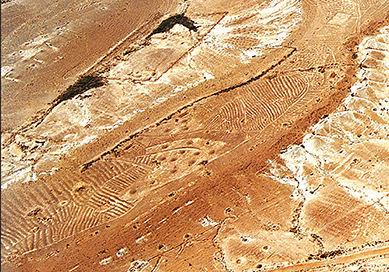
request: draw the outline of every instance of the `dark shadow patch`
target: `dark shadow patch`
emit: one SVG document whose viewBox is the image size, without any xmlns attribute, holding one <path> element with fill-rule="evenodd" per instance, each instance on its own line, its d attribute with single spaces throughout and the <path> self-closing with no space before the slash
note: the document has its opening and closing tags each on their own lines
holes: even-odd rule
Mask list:
<svg viewBox="0 0 389 272">
<path fill-rule="evenodd" d="M 83 93 L 90 89 L 100 87 L 104 85 L 105 85 L 106 81 L 105 80 L 102 76 L 94 74 L 89 74 L 91 75 L 84 75 L 79 78 L 76 83 L 68 87 L 65 92 L 60 95 L 53 101 L 53 105 L 55 106 L 59 104 L 64 101 L 71 99 L 78 95 Z"/>
<path fill-rule="evenodd" d="M 32 210 L 26 215 L 29 216 L 35 216 L 41 211 L 43 210 L 40 208 L 36 208 Z"/>
<path fill-rule="evenodd" d="M 326 259 L 330 258 L 331 259 L 337 256 L 342 255 L 345 251 L 341 249 L 338 249 L 336 250 L 321 252 L 315 255 L 311 254 L 308 256 L 308 260 L 319 260 Z"/>
<path fill-rule="evenodd" d="M 80 192 L 86 189 L 86 187 L 85 186 L 81 186 L 77 188 L 73 191 L 77 192 Z"/>
<path fill-rule="evenodd" d="M 167 19 L 163 20 L 159 26 L 148 36 L 148 38 L 155 34 L 159 33 L 163 33 L 167 32 L 171 29 L 177 24 L 180 24 L 188 29 L 196 32 L 197 30 L 197 26 L 195 26 L 195 22 L 190 19 L 182 14 L 177 14 L 173 16 L 172 16 Z"/>
</svg>

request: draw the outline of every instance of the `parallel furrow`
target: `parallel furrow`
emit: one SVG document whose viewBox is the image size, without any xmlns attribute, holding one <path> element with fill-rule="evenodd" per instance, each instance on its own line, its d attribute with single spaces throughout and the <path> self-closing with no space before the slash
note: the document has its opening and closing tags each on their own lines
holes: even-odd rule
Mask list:
<svg viewBox="0 0 389 272">
<path fill-rule="evenodd" d="M 88 205 L 93 208 L 97 209 L 107 203 L 112 202 L 112 199 L 119 199 L 117 196 L 116 192 L 111 189 L 104 187 L 103 188 L 95 193 L 89 200 L 89 201 Z"/>
<path fill-rule="evenodd" d="M 275 118 L 279 116 L 284 112 L 280 106 L 281 103 L 274 103 L 270 104 L 271 109 L 272 107 L 273 119 L 277 119 Z"/>
<path fill-rule="evenodd" d="M 115 173 L 113 172 L 105 161 L 100 161 L 95 165 L 93 165 L 93 166 L 90 170 L 94 172 L 97 176 L 98 177 L 105 181 L 115 176 Z M 94 167 L 95 166 L 97 167 Z"/>
<path fill-rule="evenodd" d="M 3 201 L 2 205 L 2 211 L 1 222 L 5 224 L 2 224 L 2 229 L 6 226 L 8 225 L 6 224 L 14 218 L 17 218 L 25 216 L 25 214 L 20 214 L 22 213 L 18 212 L 18 208 L 19 207 L 15 206 L 14 202 L 10 201 Z"/>
<path fill-rule="evenodd" d="M 97 225 L 103 222 L 100 221 L 100 219 L 96 214 L 95 212 L 94 214 L 91 218 L 91 220 L 89 220 L 85 226 L 86 228 L 90 228 L 94 226 L 98 226 Z"/>
<path fill-rule="evenodd" d="M 245 109 L 244 104 L 240 101 L 239 100 L 235 103 L 233 104 L 234 108 L 233 107 L 235 118 L 233 123 L 233 129 L 242 130 L 242 121 L 244 121 L 245 115 Z"/>
<path fill-rule="evenodd" d="M 209 129 L 217 129 L 218 125 L 221 124 L 222 120 L 222 116 L 220 114 L 220 112 L 212 118 L 206 125 L 206 128 Z"/>
<path fill-rule="evenodd" d="M 126 171 L 127 168 L 130 167 L 130 164 L 127 163 L 125 164 L 117 160 L 113 160 L 112 162 L 111 160 L 111 164 L 115 166 L 118 170 L 118 173 L 122 173 L 122 172 Z"/>
<path fill-rule="evenodd" d="M 90 170 L 88 169 L 87 175 L 95 177 L 95 181 L 98 185 L 97 187 L 101 186 L 103 183 L 111 177 L 103 170 L 103 167 L 101 167 L 101 163 L 99 163 L 95 165 L 97 166 L 90 169 Z"/>
<path fill-rule="evenodd" d="M 248 91 L 247 99 L 251 100 L 254 107 L 258 109 L 260 112 L 260 114 L 267 114 L 268 116 L 272 116 L 272 111 L 269 105 L 268 106 L 269 101 L 268 103 L 264 98 L 265 96 L 264 94 L 262 98 L 261 96 L 262 94 L 257 92 L 251 91 L 253 89 L 249 88 Z M 273 90 L 269 90 L 270 93 Z M 277 99 L 275 98 L 275 96 L 273 100 Z"/>
<path fill-rule="evenodd" d="M 368 211 L 362 212 L 359 210 L 354 213 L 347 214 L 342 218 L 340 218 L 327 226 L 322 230 L 334 237 L 347 237 L 351 236 L 351 238 L 355 237 L 361 231 L 362 222 L 370 221 L 367 218 L 369 214 Z"/>
<path fill-rule="evenodd" d="M 144 156 L 137 157 L 134 159 L 134 163 L 135 163 L 142 166 L 144 165 L 145 166 L 149 166 L 151 163 L 151 159 L 150 155 L 148 155 Z"/>
<path fill-rule="evenodd" d="M 286 76 L 285 76 L 280 80 L 280 84 L 282 84 L 285 95 L 283 96 L 290 98 L 290 97 L 294 97 L 298 95 L 300 89 L 302 88 L 298 86 L 298 83 L 300 82 L 292 81 L 290 77 Z"/>
<path fill-rule="evenodd" d="M 258 115 L 253 117 L 254 118 L 259 118 L 263 117 L 262 118 L 267 121 L 264 123 L 268 123 L 274 120 L 274 114 L 272 109 L 270 105 L 265 103 L 261 103 L 261 101 L 257 101 L 259 102 L 257 103 L 261 105 L 261 107 L 257 107 L 259 114 Z"/>
<path fill-rule="evenodd" d="M 81 208 L 79 207 L 73 207 L 73 208 L 71 212 L 71 216 L 70 220 L 67 221 L 66 224 L 63 224 L 67 227 L 64 227 L 62 231 L 60 236 L 62 240 L 63 239 L 66 238 L 74 234 L 74 229 L 75 223 L 79 220 L 78 216 L 77 216 L 80 211 Z"/>
<path fill-rule="evenodd" d="M 22 239 L 31 229 L 33 227 L 33 223 L 28 222 L 24 217 L 21 217 L 17 215 L 13 217 L 11 216 L 2 227 L 2 232 L 8 230 L 12 232 L 15 237 L 18 237 L 18 239 Z M 12 215 L 12 211 L 10 211 L 9 214 Z"/>
<path fill-rule="evenodd" d="M 35 235 L 37 234 L 33 233 L 32 234 L 26 237 L 26 243 L 27 251 L 30 251 L 35 249 Z"/>
<path fill-rule="evenodd" d="M 62 236 L 61 236 L 63 232 L 66 227 L 67 222 L 70 222 L 67 220 L 71 220 L 71 209 L 68 204 L 68 206 L 63 207 L 58 213 L 58 220 L 57 222 L 53 222 L 53 230 L 54 236 L 57 241 L 62 239 Z"/>
<path fill-rule="evenodd" d="M 127 178 L 133 182 L 135 182 L 140 179 L 147 175 L 147 171 L 143 171 L 145 170 L 138 167 L 133 167 L 135 168 L 128 169 L 130 170 L 124 173 L 124 174 Z"/>
<path fill-rule="evenodd" d="M 78 193 L 73 201 L 73 203 L 77 206 L 82 206 L 86 204 L 88 202 L 90 197 L 93 193 L 94 192 L 89 190 L 85 192 Z"/>
<path fill-rule="evenodd" d="M 112 191 L 107 188 L 102 188 L 104 189 L 103 191 L 104 195 L 108 196 L 107 202 L 108 200 L 111 205 L 115 205 L 115 208 L 123 211 L 123 212 L 127 211 L 130 206 L 131 205 L 127 202 L 123 200 L 115 194 L 112 194 Z"/>
<path fill-rule="evenodd" d="M 89 199 L 88 204 L 88 206 L 94 209 L 98 209 L 102 206 L 106 204 L 107 200 L 100 195 L 99 192 L 97 192 Z"/>
<path fill-rule="evenodd" d="M 300 96 L 300 94 L 305 92 L 307 86 L 306 85 L 303 80 L 302 80 L 299 78 L 293 78 L 293 81 L 291 77 L 283 77 L 284 80 L 283 81 L 284 83 L 288 88 L 291 92 L 289 95 L 289 97 L 295 97 Z"/>
<path fill-rule="evenodd" d="M 30 200 L 29 196 L 30 192 L 27 193 L 27 195 L 23 194 L 24 193 L 20 191 L 16 191 L 11 193 L 10 197 L 5 198 L 4 201 L 5 201 L 3 205 L 2 204 L 2 208 L 9 207 L 14 207 L 12 208 L 15 212 L 15 214 L 19 214 L 23 216 L 25 212 L 28 212 L 32 205 L 35 205 L 35 203 L 39 203 L 37 199 L 35 197 Z"/>
<path fill-rule="evenodd" d="M 347 203 L 356 203 L 356 200 L 347 194 L 345 191 L 341 190 L 336 190 L 338 191 L 333 191 L 325 197 L 322 200 L 323 203 L 330 206 L 338 206 L 343 208 L 343 206 Z"/>
<path fill-rule="evenodd" d="M 69 216 L 69 212 L 70 206 L 68 205 L 63 207 L 58 211 L 58 213 L 56 215 L 58 219 L 58 222 L 66 222 L 64 221 L 68 220 Z"/>
<path fill-rule="evenodd" d="M 264 127 L 263 120 L 266 117 L 260 112 L 260 108 L 261 104 L 256 104 L 248 97 L 242 99 L 243 103 L 245 103 L 246 107 L 246 114 L 247 122 L 245 126 L 245 130 L 249 131 L 252 130 L 259 130 L 263 128 Z"/>
<path fill-rule="evenodd" d="M 97 169 L 97 173 L 101 174 L 103 179 L 107 180 L 115 176 L 115 174 L 112 170 L 108 165 L 108 163 L 104 162 L 100 162 Z M 96 171 L 96 168 L 95 169 Z"/>
<path fill-rule="evenodd" d="M 281 99 L 285 97 L 287 97 L 288 92 L 289 91 L 284 89 L 285 86 L 283 85 L 282 76 L 277 76 L 276 78 L 272 79 L 269 83 L 270 87 L 272 90 L 272 92 L 276 98 L 275 100 Z"/>
<path fill-rule="evenodd" d="M 75 227 L 76 231 L 76 232 L 80 232 L 86 229 L 90 222 L 93 214 L 94 213 L 94 209 L 88 208 L 83 208 L 84 211 L 80 213 L 79 218 L 80 218 L 78 223 L 77 223 Z"/>
<path fill-rule="evenodd" d="M 41 234 L 41 232 L 39 229 L 37 232 L 33 234 L 34 242 L 33 241 L 34 247 L 34 249 L 39 248 L 43 246 L 43 242 Z"/>
<path fill-rule="evenodd" d="M 105 186 L 111 189 L 117 191 L 115 192 L 119 192 L 127 188 L 132 184 L 126 180 L 124 176 L 125 175 L 120 175 L 122 176 L 116 177 L 110 181 L 109 182 L 109 183 Z"/>
<path fill-rule="evenodd" d="M 2 230 L 1 240 L 5 239 L 6 240 L 13 245 L 17 243 L 20 239 L 17 235 L 16 236 L 14 232 L 11 228 L 10 230 Z"/>
<path fill-rule="evenodd" d="M 270 80 L 266 80 L 264 81 L 263 81 L 258 84 L 250 84 L 249 89 L 253 95 L 253 96 L 257 97 L 257 99 L 266 103 L 273 101 L 279 98 L 276 93 L 274 89 L 274 87 L 271 81 Z"/>
<path fill-rule="evenodd" d="M 128 203 L 120 200 L 119 199 L 115 202 L 111 204 L 115 204 L 115 208 L 114 209 L 118 211 L 121 215 L 122 214 L 126 212 L 131 208 L 131 204 Z"/>
<path fill-rule="evenodd" d="M 20 252 L 24 252 L 28 250 L 27 243 L 27 239 L 24 239 L 22 240 L 17 244 L 14 246 L 14 249 Z"/>
<path fill-rule="evenodd" d="M 106 199 L 119 199 L 116 192 L 106 187 L 102 187 L 101 192 L 100 190 L 100 194 L 105 196 L 106 197 L 108 198 Z"/>
<path fill-rule="evenodd" d="M 1 240 L 2 248 L 5 247 L 3 248 L 7 249 L 11 247 L 17 242 L 16 238 L 12 237 L 12 234 L 7 232 L 4 232 L 1 236 Z"/>
<path fill-rule="evenodd" d="M 107 214 L 109 216 L 113 217 L 111 218 L 116 218 L 122 216 L 126 211 L 127 213 L 128 209 L 123 211 L 124 210 L 122 210 L 114 209 L 110 210 L 104 213 Z"/>
<path fill-rule="evenodd" d="M 101 180 L 96 177 L 92 171 L 91 173 L 89 173 L 85 174 L 84 179 L 86 180 L 87 184 L 91 186 L 93 190 L 97 190 L 102 184 Z"/>
<path fill-rule="evenodd" d="M 70 192 L 72 191 L 73 187 L 76 182 L 74 182 L 71 180 L 70 180 L 68 176 L 66 176 L 60 175 L 58 178 L 58 184 L 64 188 L 63 192 L 69 194 L 67 195 L 71 195 Z"/>
<path fill-rule="evenodd" d="M 120 175 L 123 171 L 122 167 L 120 167 L 120 164 L 116 164 L 112 162 L 114 161 L 111 161 L 109 164 L 109 168 L 114 172 L 115 176 Z"/>
<path fill-rule="evenodd" d="M 73 215 L 74 219 L 70 225 L 69 224 L 68 230 L 63 238 L 69 237 L 78 231 L 79 231 L 78 228 L 79 225 L 82 221 L 88 209 L 86 209 L 82 207 L 78 207 L 74 210 Z"/>
<path fill-rule="evenodd" d="M 42 229 L 43 234 L 42 235 L 44 238 L 45 236 L 44 241 L 46 244 L 47 245 L 49 245 L 53 243 L 54 243 L 54 235 L 52 226 L 47 226 L 43 231 Z"/>
</svg>

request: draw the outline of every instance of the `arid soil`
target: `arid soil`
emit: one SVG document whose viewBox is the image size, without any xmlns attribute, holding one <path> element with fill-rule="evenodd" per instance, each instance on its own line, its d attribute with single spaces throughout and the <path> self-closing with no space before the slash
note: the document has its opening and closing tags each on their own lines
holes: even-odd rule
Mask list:
<svg viewBox="0 0 389 272">
<path fill-rule="evenodd" d="M 389 64 L 389 1 L 303 1 L 299 0 L 245 1 L 82 1 L 48 3 L 12 1 L 2 3 L 2 137 L 1 259 L 3 271 L 384 271 L 389 269 Z M 54 31 L 64 20 L 67 26 Z"/>
<path fill-rule="evenodd" d="M 135 41 L 136 33 L 144 31 L 148 32 L 158 26 L 158 18 L 170 12 L 179 12 L 179 1 L 172 0 L 156 1 L 109 1 L 105 0 L 97 1 L 88 0 L 58 1 L 39 1 L 11 0 L 2 5 L 2 25 L 1 29 L 2 43 L 1 49 L 2 59 L 2 92 L 2 132 L 15 130 L 26 122 L 31 122 L 39 110 L 45 110 L 50 102 L 88 68 L 105 55 L 116 44 L 128 36 L 127 40 Z"/>
</svg>

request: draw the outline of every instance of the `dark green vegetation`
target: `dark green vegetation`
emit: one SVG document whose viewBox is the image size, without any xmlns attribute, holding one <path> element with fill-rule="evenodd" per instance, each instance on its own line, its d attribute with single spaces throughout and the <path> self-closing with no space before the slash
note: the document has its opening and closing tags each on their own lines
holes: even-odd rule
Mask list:
<svg viewBox="0 0 389 272">
<path fill-rule="evenodd" d="M 105 80 L 102 76 L 93 74 L 89 74 L 91 75 L 84 75 L 79 78 L 76 83 L 68 87 L 65 92 L 58 96 L 53 102 L 54 105 L 57 105 L 64 101 L 71 99 L 78 95 L 83 93 L 90 89 L 102 86 L 105 84 Z"/>
<path fill-rule="evenodd" d="M 168 31 L 173 28 L 176 24 L 180 24 L 192 31 L 197 31 L 197 28 L 192 20 L 182 14 L 177 14 L 175 15 L 170 17 L 161 22 L 161 23 L 149 36 L 149 37 L 155 34 L 160 33 L 164 33 Z"/>
</svg>

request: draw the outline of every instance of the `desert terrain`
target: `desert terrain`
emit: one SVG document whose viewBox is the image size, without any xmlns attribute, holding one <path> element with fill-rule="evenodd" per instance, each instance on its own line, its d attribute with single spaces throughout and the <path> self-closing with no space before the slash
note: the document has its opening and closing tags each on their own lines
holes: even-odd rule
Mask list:
<svg viewBox="0 0 389 272">
<path fill-rule="evenodd" d="M 389 1 L 244 0 L 202 0 L 114 1 L 99 0 L 45 1 L 2 0 L 1 129 L 2 156 L 1 167 L 1 268 L 5 271 L 388 271 L 389 264 Z"/>
</svg>

